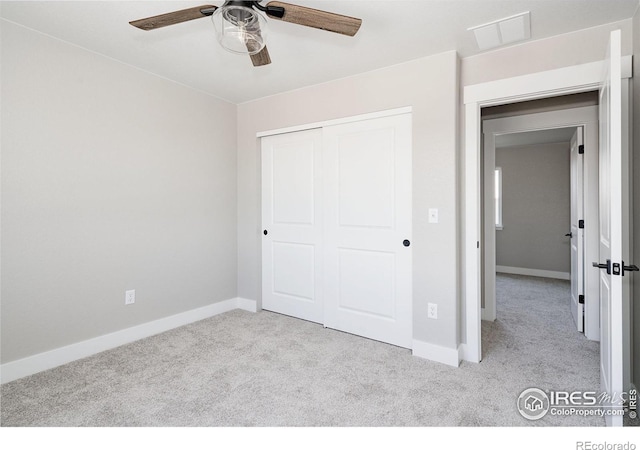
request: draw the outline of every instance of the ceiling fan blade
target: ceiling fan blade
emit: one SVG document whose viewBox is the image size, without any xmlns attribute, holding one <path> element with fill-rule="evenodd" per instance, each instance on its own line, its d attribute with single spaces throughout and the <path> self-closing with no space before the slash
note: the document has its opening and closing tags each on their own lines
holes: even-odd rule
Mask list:
<svg viewBox="0 0 640 450">
<path fill-rule="evenodd" d="M 128 22 L 133 26 L 146 31 L 180 23 L 209 16 L 218 8 L 212 5 L 203 5 L 200 6 L 172 12 L 155 16 Z"/>
<path fill-rule="evenodd" d="M 251 57 L 252 62 L 255 67 L 267 65 L 271 63 L 271 61 L 269 53 L 266 46 L 258 53 L 253 55 L 250 55 Z"/>
<path fill-rule="evenodd" d="M 297 24 L 334 32 L 349 36 L 354 36 L 359 29 L 362 23 L 361 19 L 300 6 L 277 1 L 272 1 L 265 6 L 270 7 L 277 7 L 284 8 L 284 15 L 281 17 L 267 13 L 271 18 Z"/>
</svg>

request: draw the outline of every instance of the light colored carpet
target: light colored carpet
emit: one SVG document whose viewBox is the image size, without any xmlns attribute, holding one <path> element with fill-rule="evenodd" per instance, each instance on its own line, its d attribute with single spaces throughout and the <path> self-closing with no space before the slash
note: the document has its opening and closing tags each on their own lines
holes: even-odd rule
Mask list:
<svg viewBox="0 0 640 450">
<path fill-rule="evenodd" d="M 540 426 L 602 426 L 604 421 L 598 418 L 548 416 L 533 423 L 521 417 L 516 410 L 516 398 L 525 388 L 598 390 L 598 344 L 587 340 L 574 330 L 569 310 L 569 283 L 561 281 L 508 275 L 498 277 L 498 321 L 483 324 L 484 361 L 479 364 L 463 363 L 459 369 L 413 357 L 408 350 L 327 329 L 322 326 L 269 312 L 253 313 L 234 311 L 158 335 L 54 369 L 5 384 L 1 388 L 1 422 L 3 426 Z"/>
</svg>

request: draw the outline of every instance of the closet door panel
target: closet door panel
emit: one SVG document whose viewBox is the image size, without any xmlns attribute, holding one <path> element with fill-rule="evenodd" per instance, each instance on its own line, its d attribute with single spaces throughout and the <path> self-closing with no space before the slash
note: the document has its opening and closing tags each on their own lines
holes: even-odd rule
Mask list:
<svg viewBox="0 0 640 450">
<path fill-rule="evenodd" d="M 323 146 L 324 228 L 323 240 L 324 268 L 323 289 L 325 305 L 325 326 L 409 348 L 412 340 L 412 254 L 410 245 L 411 233 L 411 115 L 400 115 L 328 127 L 323 130 Z"/>
<path fill-rule="evenodd" d="M 307 131 L 271 136 L 262 139 L 262 219 L 264 232 L 262 237 L 263 303 L 264 309 L 316 322 L 323 323 L 321 243 L 322 224 L 320 220 L 322 205 L 320 178 L 322 151 L 321 131 L 316 129 Z"/>
</svg>

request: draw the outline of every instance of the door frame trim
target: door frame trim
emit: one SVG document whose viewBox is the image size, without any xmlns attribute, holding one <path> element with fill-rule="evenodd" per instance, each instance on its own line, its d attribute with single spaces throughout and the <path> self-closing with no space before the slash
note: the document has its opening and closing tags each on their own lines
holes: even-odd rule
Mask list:
<svg viewBox="0 0 640 450">
<path fill-rule="evenodd" d="M 481 108 L 485 107 L 583 92 L 599 89 L 604 61 L 595 62 L 473 85 L 464 87 L 463 100 L 465 110 L 464 155 L 463 159 L 464 189 L 463 194 L 464 206 L 463 257 L 463 281 L 466 330 L 466 342 L 463 354 L 465 360 L 472 362 L 481 362 L 481 267 L 479 243 L 481 242 L 481 193 L 480 178 L 481 162 L 480 145 L 482 140 L 481 125 Z M 622 60 L 622 78 L 631 78 L 632 56 L 625 56 Z"/>
</svg>

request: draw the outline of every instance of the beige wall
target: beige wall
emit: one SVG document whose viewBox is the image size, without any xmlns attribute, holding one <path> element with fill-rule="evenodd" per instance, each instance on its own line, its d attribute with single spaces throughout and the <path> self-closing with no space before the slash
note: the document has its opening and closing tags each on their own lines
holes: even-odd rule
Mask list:
<svg viewBox="0 0 640 450">
<path fill-rule="evenodd" d="M 636 265 L 640 266 L 640 6 L 633 19 L 633 48 L 634 62 L 633 73 L 634 73 L 632 90 L 633 94 L 633 117 L 634 121 L 633 128 L 634 132 L 633 137 L 633 161 L 634 165 L 633 174 L 634 198 L 634 226 L 633 230 L 634 244 L 633 260 Z M 633 372 L 632 379 L 636 387 L 640 387 L 640 272 L 634 275 L 634 293 L 633 297 L 634 329 L 634 363 L 632 367 Z"/>
<path fill-rule="evenodd" d="M 216 99 L 79 48 L 3 21 L 2 26 L 2 110 L 1 201 L 2 227 L 1 351 L 3 363 L 237 296 L 236 295 L 236 136 L 236 106 Z M 125 289 L 136 289 L 136 304 L 124 306 Z"/>
<path fill-rule="evenodd" d="M 242 104 L 238 109 L 238 290 L 240 296 L 260 300 L 260 152 L 256 132 L 407 106 L 413 106 L 413 251 L 414 339 L 451 348 L 457 348 L 458 295 L 457 262 L 457 124 L 458 60 L 455 52 L 449 52 L 383 69 Z M 438 303 L 438 320 L 427 320 L 427 302 Z M 440 224 L 428 224 L 428 208 L 439 208 Z"/>
<path fill-rule="evenodd" d="M 560 143 L 558 144 L 532 145 L 496 149 L 496 166 L 502 168 L 503 191 L 503 230 L 496 231 L 496 265 L 503 266 L 570 273 L 570 239 L 563 236 L 571 230 L 570 217 L 571 204 L 570 191 L 570 143 Z"/>
<path fill-rule="evenodd" d="M 455 349 L 462 319 L 458 276 L 460 232 L 464 229 L 459 192 L 462 183 L 458 141 L 459 89 L 467 85 L 602 59 L 610 29 L 623 29 L 623 53 L 638 52 L 638 14 L 634 19 L 485 53 L 459 61 L 454 51 L 234 106 L 4 21 L 2 25 L 2 363 L 236 296 L 260 300 L 260 157 L 255 132 L 411 105 L 414 111 L 414 338 Z M 426 320 L 426 302 L 439 304 L 439 320 Z M 124 307 L 124 289 L 137 289 L 137 304 Z M 427 210 L 440 208 L 440 224 L 428 224 Z M 636 145 L 639 126 L 636 113 Z M 636 242 L 636 262 L 640 252 Z"/>
</svg>

